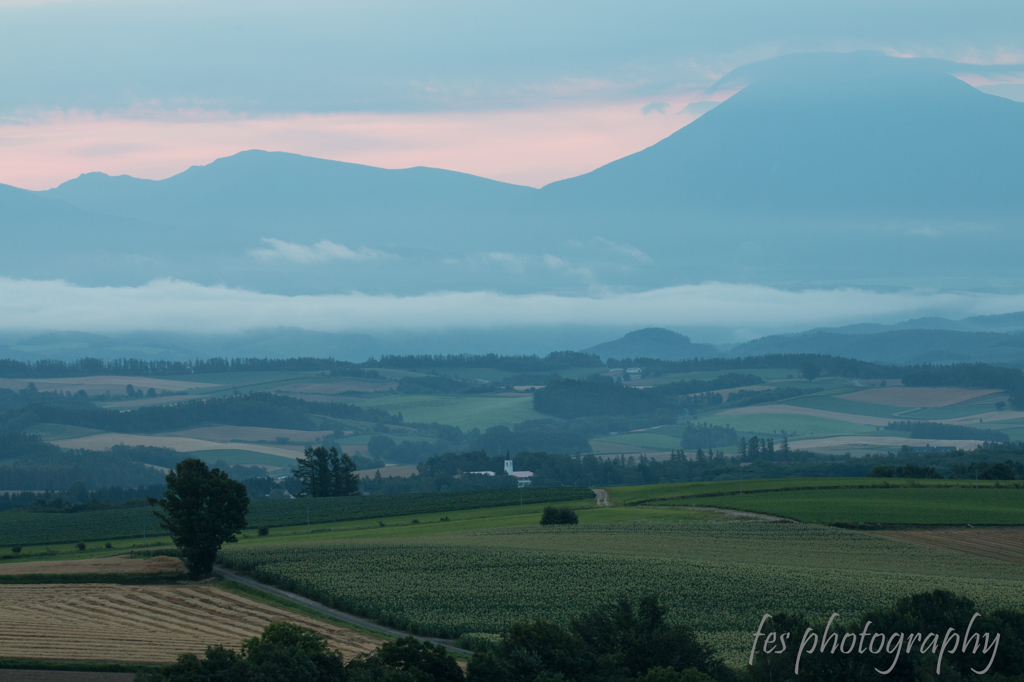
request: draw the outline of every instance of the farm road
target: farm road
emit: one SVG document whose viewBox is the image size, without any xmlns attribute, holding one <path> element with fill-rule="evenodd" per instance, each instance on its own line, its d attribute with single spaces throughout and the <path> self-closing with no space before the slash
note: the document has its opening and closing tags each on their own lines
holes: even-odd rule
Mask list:
<svg viewBox="0 0 1024 682">
<path fill-rule="evenodd" d="M 399 638 L 409 636 L 413 636 L 416 640 L 442 645 L 452 651 L 468 655 L 473 655 L 471 651 L 454 646 L 450 640 L 417 636 L 410 633 L 387 627 L 373 621 L 356 616 L 352 614 L 328 607 L 318 602 L 261 582 L 249 577 L 215 565 L 214 572 L 226 579 L 244 584 L 314 610 L 318 612 L 357 626 L 388 636 Z"/>
<path fill-rule="evenodd" d="M 609 501 L 609 494 L 607 490 L 601 489 L 592 489 L 595 494 L 596 502 L 597 507 L 611 506 L 611 503 Z"/>
</svg>

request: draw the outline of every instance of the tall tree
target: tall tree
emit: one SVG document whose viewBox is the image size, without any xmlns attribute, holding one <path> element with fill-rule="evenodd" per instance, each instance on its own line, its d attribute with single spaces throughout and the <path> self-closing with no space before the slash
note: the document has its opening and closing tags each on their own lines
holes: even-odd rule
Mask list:
<svg viewBox="0 0 1024 682">
<path fill-rule="evenodd" d="M 301 495 L 311 497 L 325 497 L 342 496 L 358 494 L 358 477 L 355 463 L 347 454 L 339 453 L 335 447 L 327 448 L 320 446 L 315 448 L 307 447 L 304 452 L 305 457 L 296 459 L 297 467 L 295 477 L 302 483 L 303 489 Z"/>
<path fill-rule="evenodd" d="M 217 553 L 223 543 L 237 541 L 236 534 L 245 528 L 249 499 L 245 485 L 230 479 L 226 473 L 217 468 L 211 470 L 200 459 L 184 459 L 166 476 L 167 490 L 161 499 L 148 498 L 151 505 L 162 509 L 155 513 L 181 552 L 183 561 L 192 577 L 201 577 L 210 574 Z"/>
</svg>

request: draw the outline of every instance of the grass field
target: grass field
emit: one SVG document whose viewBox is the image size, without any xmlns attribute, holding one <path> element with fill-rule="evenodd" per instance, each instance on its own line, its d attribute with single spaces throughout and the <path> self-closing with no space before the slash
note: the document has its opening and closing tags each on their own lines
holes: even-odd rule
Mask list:
<svg viewBox="0 0 1024 682">
<path fill-rule="evenodd" d="M 466 430 L 477 428 L 482 430 L 495 425 L 511 426 L 522 421 L 547 418 L 533 409 L 531 395 L 508 397 L 476 396 L 395 395 L 370 398 L 360 401 L 359 405 L 365 408 L 376 407 L 395 414 L 401 412 L 406 422 L 439 423 L 454 425 Z"/>
<path fill-rule="evenodd" d="M 642 523 L 506 528 L 397 539 L 234 547 L 221 552 L 226 564 L 320 601 L 413 631 L 448 636 L 467 631 L 498 632 L 514 621 L 541 617 L 563 623 L 582 612 L 622 595 L 637 598 L 652 591 L 661 595 L 672 610 L 670 618 L 694 626 L 736 664 L 749 648 L 749 634 L 763 613 L 794 609 L 824 618 L 834 610 L 849 618 L 867 609 L 888 606 L 901 596 L 939 587 L 976 599 L 983 608 L 1024 606 L 1024 566 L 898 542 L 863 533 L 818 526 L 752 522 L 706 523 Z"/>
<path fill-rule="evenodd" d="M 370 652 L 384 640 L 376 637 L 309 617 L 213 586 L 139 586 L 85 585 L 0 585 L 0 601 L 4 606 L 4 627 L 0 628 L 0 648 L 6 657 L 74 661 L 115 661 L 139 663 L 170 663 L 182 652 L 202 654 L 207 646 L 218 643 L 237 649 L 244 639 L 258 635 L 269 622 L 285 620 L 317 630 L 348 659 L 360 653 Z"/>
</svg>

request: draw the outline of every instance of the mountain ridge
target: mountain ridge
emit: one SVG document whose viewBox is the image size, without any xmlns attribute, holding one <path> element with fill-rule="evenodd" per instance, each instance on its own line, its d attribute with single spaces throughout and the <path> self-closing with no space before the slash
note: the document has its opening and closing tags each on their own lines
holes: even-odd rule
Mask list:
<svg viewBox="0 0 1024 682">
<path fill-rule="evenodd" d="M 905 285 L 963 289 L 962 282 L 1023 282 L 1016 255 L 1024 240 L 1016 226 L 1024 212 L 1024 104 L 982 93 L 948 73 L 950 64 L 933 60 L 902 60 L 874 53 L 788 55 L 738 68 L 712 88 L 743 88 L 710 111 L 658 143 L 587 173 L 535 189 L 436 168 L 386 169 L 284 153 L 248 150 L 158 181 L 88 173 L 32 197 L 0 191 L 0 226 L 17 237 L 7 255 L 0 254 L 0 273 L 10 277 L 57 278 L 93 285 L 137 285 L 162 277 L 287 294 L 351 292 L 405 294 L 442 290 L 496 290 L 508 293 L 555 291 L 585 295 L 601 287 L 638 290 L 720 280 L 784 287 Z M 351 258 L 350 253 L 386 253 L 387 258 Z M 289 247 L 275 252 L 267 243 Z"/>
</svg>

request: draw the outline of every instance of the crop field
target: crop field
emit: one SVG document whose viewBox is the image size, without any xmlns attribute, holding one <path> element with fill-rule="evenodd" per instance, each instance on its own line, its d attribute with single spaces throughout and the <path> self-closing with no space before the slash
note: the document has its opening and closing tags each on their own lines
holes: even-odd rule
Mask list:
<svg viewBox="0 0 1024 682">
<path fill-rule="evenodd" d="M 1012 527 L 1010 528 L 952 528 L 890 531 L 877 531 L 878 535 L 896 540 L 900 540 L 938 549 L 953 549 L 981 556 L 1024 564 L 1024 527 Z"/>
<path fill-rule="evenodd" d="M 795 609 L 825 619 L 833 610 L 850 619 L 867 609 L 888 606 L 902 596 L 940 587 L 975 599 L 983 608 L 1024 606 L 1024 566 L 888 540 L 874 535 L 818 526 L 753 522 L 704 523 L 698 522 L 507 528 L 428 536 L 403 540 L 354 540 L 320 544 L 232 547 L 221 552 L 225 564 L 317 600 L 422 634 L 449 636 L 468 631 L 499 632 L 516 620 L 543 618 L 563 623 L 584 611 L 623 595 L 636 598 L 652 592 L 662 595 L 671 610 L 670 618 L 698 629 L 734 663 L 741 661 L 749 647 L 749 634 L 764 613 Z"/>
<path fill-rule="evenodd" d="M 862 523 L 866 524 L 975 526 L 988 525 L 1024 525 L 1024 488 L 1013 488 L 988 486 L 979 488 L 900 487 L 832 490 L 781 491 L 701 499 L 701 504 L 773 515 L 810 523 Z M 687 504 L 685 500 L 673 504 Z M 688 504 L 697 504 L 691 499 Z"/>
<path fill-rule="evenodd" d="M 182 652 L 202 654 L 208 645 L 218 643 L 237 649 L 245 639 L 258 635 L 268 623 L 285 620 L 317 630 L 348 659 L 360 653 L 370 652 L 384 641 L 373 636 L 307 617 L 211 586 L 137 586 L 84 584 L 80 585 L 0 585 L 0 602 L 4 604 L 3 626 L 0 630 L 0 649 L 6 657 L 69 661 L 116 661 L 130 663 L 164 663 L 173 661 Z"/>
<path fill-rule="evenodd" d="M 531 395 L 497 397 L 491 396 L 395 395 L 371 398 L 359 401 L 359 406 L 380 408 L 392 413 L 402 413 L 406 422 L 430 423 L 435 422 L 457 426 L 465 430 L 476 428 L 483 430 L 494 425 L 512 426 L 519 422 L 546 417 L 533 409 Z"/>
<path fill-rule="evenodd" d="M 520 492 L 515 489 L 495 489 L 491 490 L 441 493 L 417 493 L 387 496 L 366 496 L 285 500 L 254 500 L 250 503 L 248 521 L 250 529 L 262 526 L 276 527 L 305 524 L 308 516 L 311 523 L 325 523 L 357 519 L 371 519 L 413 514 L 431 514 L 465 509 L 507 506 L 520 503 Z M 39 545 L 142 537 L 145 528 L 149 537 L 160 532 L 157 519 L 149 506 L 76 513 L 37 513 L 26 511 L 0 512 L 0 535 L 6 544 Z M 593 493 L 589 488 L 572 487 L 527 488 L 522 493 L 525 504 L 593 499 Z"/>
</svg>

